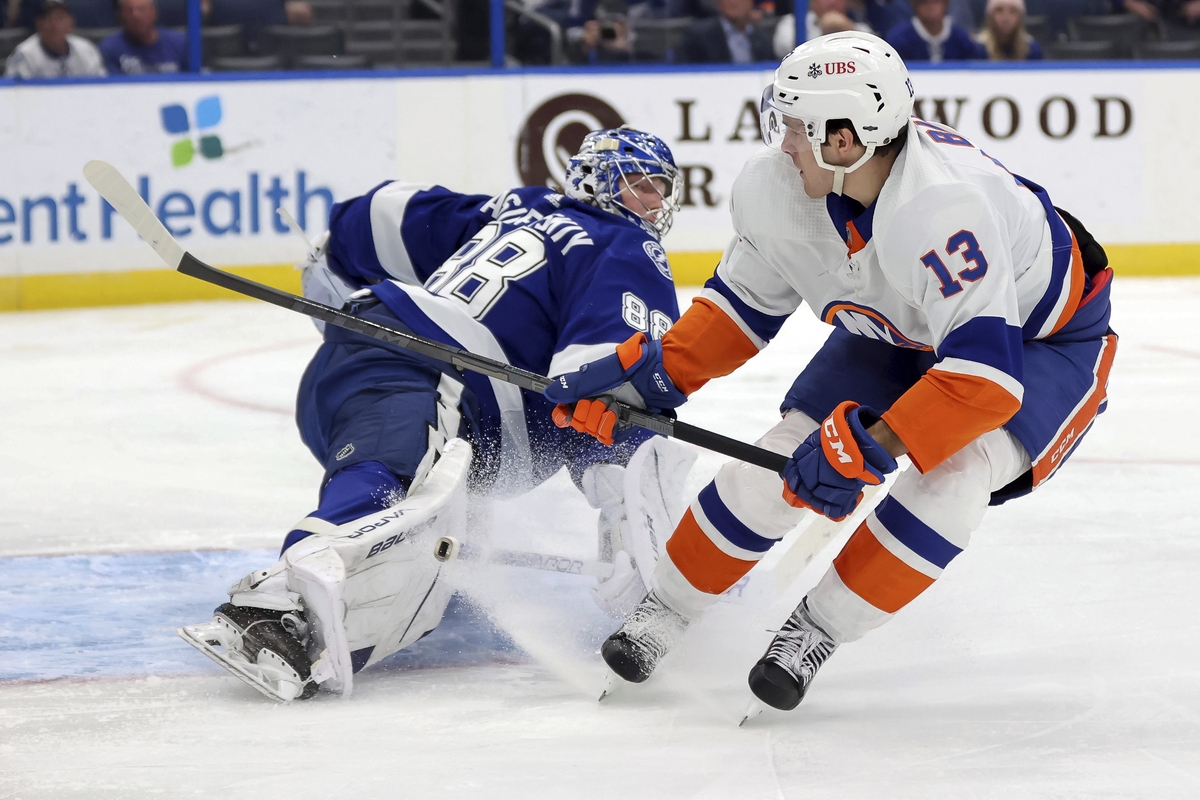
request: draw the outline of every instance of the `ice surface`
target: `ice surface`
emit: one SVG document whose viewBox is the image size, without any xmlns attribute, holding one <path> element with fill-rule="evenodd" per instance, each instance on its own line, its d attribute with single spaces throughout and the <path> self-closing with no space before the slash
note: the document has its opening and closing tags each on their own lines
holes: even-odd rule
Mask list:
<svg viewBox="0 0 1200 800">
<path fill-rule="evenodd" d="M 931 590 L 879 631 L 837 652 L 798 711 L 766 714 L 738 729 L 746 703 L 745 674 L 788 609 L 820 575 L 841 539 L 806 570 L 790 595 L 768 609 L 721 604 L 694 628 L 652 681 L 596 703 L 603 668 L 594 648 L 609 624 L 587 598 L 588 578 L 476 565 L 459 575 L 469 603 L 456 601 L 445 626 L 414 650 L 357 677 L 354 697 L 274 706 L 173 637 L 172 628 L 203 619 L 234 580 L 273 556 L 283 532 L 312 508 L 321 471 L 298 441 L 289 415 L 299 375 L 318 340 L 307 320 L 272 307 L 240 302 L 1 315 L 0 325 L 0 691 L 0 798 L 282 797 L 613 798 L 1200 798 L 1200 528 L 1194 486 L 1200 477 L 1200 434 L 1190 418 L 1200 406 L 1200 349 L 1191 333 L 1200 305 L 1200 280 L 1117 280 L 1113 325 L 1122 336 L 1106 413 L 1059 476 L 1028 499 L 990 511 L 972 544 Z M 710 384 L 681 413 L 690 422 L 751 440 L 774 422 L 778 400 L 825 330 L 802 311 L 769 348 L 733 377 Z M 562 474 L 527 497 L 496 505 L 490 527 L 496 546 L 592 558 L 594 515 Z M 715 472 L 721 458 L 703 454 L 688 482 L 695 490 Z"/>
</svg>

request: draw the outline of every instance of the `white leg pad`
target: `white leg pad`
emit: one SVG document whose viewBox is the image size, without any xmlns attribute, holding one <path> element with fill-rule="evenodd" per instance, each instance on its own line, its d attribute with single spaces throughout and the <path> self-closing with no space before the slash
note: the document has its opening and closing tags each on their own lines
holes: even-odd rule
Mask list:
<svg viewBox="0 0 1200 800">
<path fill-rule="evenodd" d="M 606 464 L 593 465 L 586 471 L 582 482 L 585 495 L 591 504 L 602 511 L 599 522 L 600 558 L 614 563 L 613 574 L 593 589 L 593 596 L 598 606 L 612 617 L 621 618 L 628 616 L 645 595 L 656 564 L 665 552 L 666 541 L 685 508 L 683 490 L 686 477 L 697 456 L 692 449 L 662 437 L 654 437 L 641 444 L 625 468 Z"/>
<path fill-rule="evenodd" d="M 686 510 L 684 487 L 687 476 L 697 457 L 695 450 L 663 437 L 655 437 L 642 444 L 630 460 L 624 474 L 625 523 L 622 527 L 622 546 L 632 557 L 645 585 L 649 586 L 656 564 L 665 553 L 666 542 Z"/>
<path fill-rule="evenodd" d="M 314 674 L 324 689 L 350 695 L 353 685 L 352 653 L 366 652 L 365 667 L 415 642 L 438 624 L 453 591 L 441 575 L 443 563 L 433 556 L 440 537 L 460 535 L 465 528 L 466 482 L 472 455 L 469 444 L 457 439 L 449 441 L 436 464 L 400 504 L 340 526 L 335 532 L 311 536 L 294 545 L 283 555 L 287 566 L 287 588 L 302 597 L 318 648 L 325 651 L 314 666 Z"/>
</svg>

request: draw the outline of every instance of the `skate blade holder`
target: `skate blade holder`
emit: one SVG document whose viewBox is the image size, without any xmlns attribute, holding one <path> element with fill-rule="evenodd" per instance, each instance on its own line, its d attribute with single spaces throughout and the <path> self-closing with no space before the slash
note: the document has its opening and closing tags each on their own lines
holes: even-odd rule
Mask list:
<svg viewBox="0 0 1200 800">
<path fill-rule="evenodd" d="M 268 650 L 259 651 L 257 663 L 252 663 L 234 647 L 230 637 L 238 637 L 237 632 L 222 622 L 216 620 L 177 629 L 177 634 L 187 642 L 240 680 L 276 702 L 287 703 L 299 696 L 303 689 L 303 683 L 293 669 L 284 660 Z"/>
<path fill-rule="evenodd" d="M 434 551 L 434 558 L 440 562 L 448 562 L 457 558 L 460 551 L 460 543 L 455 537 L 449 536 L 442 536 L 435 542 Z"/>
</svg>

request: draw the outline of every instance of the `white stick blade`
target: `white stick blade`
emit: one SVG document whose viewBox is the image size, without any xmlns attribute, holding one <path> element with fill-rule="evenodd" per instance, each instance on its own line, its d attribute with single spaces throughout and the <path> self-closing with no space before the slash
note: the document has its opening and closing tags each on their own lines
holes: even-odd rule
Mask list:
<svg viewBox="0 0 1200 800">
<path fill-rule="evenodd" d="M 172 269 L 177 269 L 183 257 L 185 251 L 157 218 L 151 209 L 115 167 L 101 160 L 91 160 L 84 166 L 83 173 L 86 180 L 138 233 Z"/>
</svg>

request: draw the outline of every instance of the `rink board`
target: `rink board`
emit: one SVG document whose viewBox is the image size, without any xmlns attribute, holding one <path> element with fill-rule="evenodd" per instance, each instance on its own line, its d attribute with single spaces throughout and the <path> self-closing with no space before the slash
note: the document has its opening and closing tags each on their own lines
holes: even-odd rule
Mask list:
<svg viewBox="0 0 1200 800">
<path fill-rule="evenodd" d="M 685 176 L 683 206 L 666 241 L 678 284 L 695 285 L 708 278 L 732 232 L 727 207 L 733 181 L 747 158 L 759 148 L 756 107 L 770 70 L 651 68 L 627 71 L 544 71 L 310 74 L 175 77 L 171 79 L 0 83 L 0 281 L 0 310 L 211 298 L 213 289 L 166 274 L 155 256 L 82 180 L 81 166 L 93 157 L 111 161 L 127 176 L 185 247 L 215 265 L 258 271 L 256 277 L 289 289 L 299 284 L 288 266 L 303 258 L 305 244 L 277 218 L 276 209 L 287 208 L 312 237 L 324 229 L 331 204 L 360 194 L 386 179 L 396 178 L 488 194 L 517 185 L 555 184 L 584 130 L 628 122 L 667 139 Z M 1200 95 L 1200 69 L 1190 64 L 1091 68 L 1048 64 L 1039 68 L 918 69 L 914 73 L 919 115 L 954 126 L 989 155 L 1047 187 L 1056 203 L 1080 217 L 1109 249 L 1118 274 L 1173 275 L 1200 273 L 1200 234 L 1193 221 L 1200 204 L 1200 149 L 1163 145 L 1165 132 L 1200 128 L 1200 105 L 1179 100 Z"/>
</svg>

